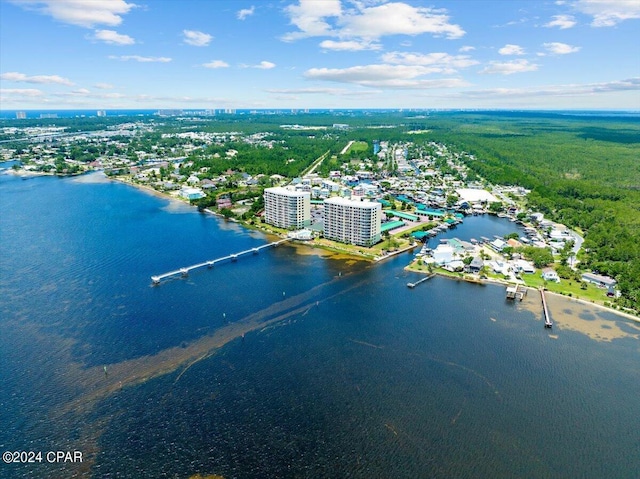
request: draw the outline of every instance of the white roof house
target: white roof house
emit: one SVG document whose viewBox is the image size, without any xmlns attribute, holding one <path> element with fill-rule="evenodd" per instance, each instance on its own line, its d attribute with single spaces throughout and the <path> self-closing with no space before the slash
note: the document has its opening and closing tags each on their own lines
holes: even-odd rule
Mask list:
<svg viewBox="0 0 640 479">
<path fill-rule="evenodd" d="M 443 265 L 452 262 L 454 258 L 454 253 L 455 251 L 453 247 L 447 244 L 440 244 L 433 250 L 432 255 L 433 253 L 434 262 L 439 265 Z"/>
<path fill-rule="evenodd" d="M 559 283 L 560 282 L 560 278 L 558 276 L 556 271 L 551 268 L 545 268 L 542 273 L 542 278 L 546 281 L 554 281 Z"/>
</svg>

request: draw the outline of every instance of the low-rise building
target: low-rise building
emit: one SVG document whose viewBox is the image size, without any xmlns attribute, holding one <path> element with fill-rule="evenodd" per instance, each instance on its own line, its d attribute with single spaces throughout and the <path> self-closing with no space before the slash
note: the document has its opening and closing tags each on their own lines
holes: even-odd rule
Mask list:
<svg viewBox="0 0 640 479">
<path fill-rule="evenodd" d="M 554 269 L 550 268 L 544 268 L 542 272 L 542 278 L 546 281 L 553 281 L 559 283 L 560 279 L 557 273 Z"/>
<path fill-rule="evenodd" d="M 581 277 L 583 281 L 591 283 L 596 285 L 599 287 L 608 289 L 608 293 L 613 293 L 618 282 L 613 278 L 606 276 L 593 273 L 583 273 Z"/>
</svg>

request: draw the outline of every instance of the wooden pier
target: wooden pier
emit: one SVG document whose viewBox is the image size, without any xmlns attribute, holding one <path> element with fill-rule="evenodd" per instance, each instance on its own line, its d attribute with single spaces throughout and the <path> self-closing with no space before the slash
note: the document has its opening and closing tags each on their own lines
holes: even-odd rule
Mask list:
<svg viewBox="0 0 640 479">
<path fill-rule="evenodd" d="M 289 237 L 281 240 L 277 241 L 236 253 L 212 260 L 207 261 L 181 268 L 158 275 L 151 276 L 152 284 L 157 285 L 164 279 L 167 278 L 180 275 L 182 277 L 187 277 L 190 271 L 198 268 L 205 267 L 212 268 L 217 263 L 223 262 L 228 260 L 232 261 L 237 261 L 238 257 L 251 253 L 254 254 L 258 254 L 260 250 L 271 247 L 275 247 L 282 243 L 290 240 Z"/>
<path fill-rule="evenodd" d="M 430 273 L 430 274 L 426 276 L 418 281 L 414 283 L 407 283 L 407 285 L 409 288 L 413 288 L 422 283 L 430 279 L 435 276 L 435 273 Z"/>
<path fill-rule="evenodd" d="M 521 287 L 517 284 L 513 286 L 508 286 L 506 289 L 506 299 L 517 299 L 522 301 L 524 297 L 527 293 L 527 287 Z"/>
<path fill-rule="evenodd" d="M 544 290 L 545 289 L 541 288 L 539 289 L 541 296 L 542 301 L 544 316 L 544 324 L 545 328 L 552 328 L 553 324 L 550 317 L 545 298 L 544 294 Z"/>
</svg>

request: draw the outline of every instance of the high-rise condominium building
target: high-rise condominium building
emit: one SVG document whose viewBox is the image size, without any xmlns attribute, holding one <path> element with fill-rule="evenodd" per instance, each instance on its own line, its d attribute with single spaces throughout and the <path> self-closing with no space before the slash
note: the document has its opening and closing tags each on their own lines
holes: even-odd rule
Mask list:
<svg viewBox="0 0 640 479">
<path fill-rule="evenodd" d="M 264 189 L 265 217 L 266 223 L 282 228 L 289 229 L 298 229 L 310 225 L 310 193 L 306 192 L 291 190 L 281 187 L 276 187 Z"/>
<path fill-rule="evenodd" d="M 324 237 L 335 241 L 362 246 L 371 246 L 380 241 L 381 227 L 381 203 L 369 201 L 356 201 L 341 197 L 332 197 L 324 201 Z"/>
</svg>

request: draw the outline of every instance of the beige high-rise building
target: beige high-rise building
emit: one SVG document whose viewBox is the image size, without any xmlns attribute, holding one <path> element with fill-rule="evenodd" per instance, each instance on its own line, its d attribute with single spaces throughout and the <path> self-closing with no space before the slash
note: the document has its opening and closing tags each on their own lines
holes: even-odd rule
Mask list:
<svg viewBox="0 0 640 479">
<path fill-rule="evenodd" d="M 324 201 L 324 237 L 335 241 L 362 246 L 371 246 L 380 241 L 381 229 L 381 204 L 373 201 L 360 201 L 339 197 L 332 197 Z"/>
<path fill-rule="evenodd" d="M 266 223 L 282 228 L 289 229 L 299 229 L 310 225 L 311 221 L 310 208 L 310 193 L 306 192 L 291 190 L 281 187 L 274 187 L 264 189 L 265 217 Z"/>
</svg>

